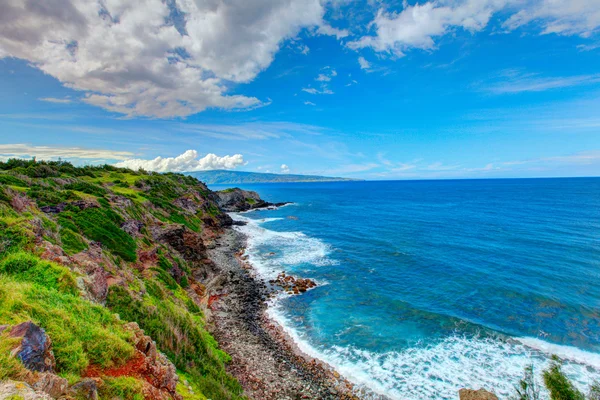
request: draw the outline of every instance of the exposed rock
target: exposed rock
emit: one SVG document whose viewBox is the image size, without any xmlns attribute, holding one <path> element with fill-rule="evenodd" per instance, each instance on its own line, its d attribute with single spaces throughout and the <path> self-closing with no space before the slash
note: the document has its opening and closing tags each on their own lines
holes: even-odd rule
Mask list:
<svg viewBox="0 0 600 400">
<path fill-rule="evenodd" d="M 121 227 L 124 231 L 130 235 L 135 238 L 140 236 L 140 232 L 144 225 L 141 221 L 131 219 L 124 222 Z"/>
<path fill-rule="evenodd" d="M 53 398 L 58 398 L 66 394 L 68 389 L 68 383 L 67 379 L 63 378 L 51 373 L 42 373 L 34 376 L 29 382 L 34 389 L 39 392 L 43 392 L 48 394 Z"/>
<path fill-rule="evenodd" d="M 206 258 L 206 248 L 200 235 L 188 229 L 183 225 L 172 224 L 161 227 L 157 226 L 151 228 L 151 233 L 155 240 L 169 245 L 175 250 L 181 254 L 186 261 L 200 261 Z"/>
<path fill-rule="evenodd" d="M 498 397 L 494 394 L 484 389 L 475 390 L 467 389 L 462 388 L 459 392 L 459 396 L 460 400 L 498 400 Z"/>
<path fill-rule="evenodd" d="M 31 386 L 23 382 L 9 380 L 7 381 L 0 382 L 0 399 L 12 399 L 16 398 L 26 400 L 51 400 L 51 397 L 45 393 L 39 393 L 34 390 Z"/>
<path fill-rule="evenodd" d="M 88 272 L 88 275 L 83 280 L 85 287 L 85 291 L 91 299 L 102 304 L 106 299 L 108 292 L 108 284 L 107 280 L 109 275 L 100 265 L 92 272 Z"/>
<path fill-rule="evenodd" d="M 20 338 L 22 339 L 18 346 L 10 353 L 21 360 L 25 367 L 32 371 L 43 372 L 53 372 L 55 365 L 55 359 L 51 347 L 51 340 L 46 334 L 44 330 L 30 321 L 12 327 L 9 336 L 13 338 Z"/>
<path fill-rule="evenodd" d="M 295 278 L 295 277 L 290 275 L 286 275 L 285 272 L 281 272 L 276 279 L 270 281 L 271 284 L 279 286 L 283 289 L 290 294 L 298 294 L 306 292 L 308 290 L 317 286 L 315 282 L 310 279 Z"/>
<path fill-rule="evenodd" d="M 225 211 L 230 212 L 234 212 L 247 211 L 252 209 L 272 207 L 277 207 L 290 203 L 274 203 L 266 202 L 260 198 L 260 196 L 255 191 L 248 191 L 237 188 L 230 189 L 216 192 L 218 205 Z"/>
<path fill-rule="evenodd" d="M 17 191 L 12 191 L 12 194 L 11 205 L 16 211 L 21 212 L 25 211 L 26 210 L 31 207 L 34 203 L 26 196 Z"/>
<path fill-rule="evenodd" d="M 52 214 L 57 214 L 63 212 L 67 206 L 67 205 L 71 205 L 77 207 L 82 210 L 90 208 L 99 208 L 100 206 L 96 199 L 88 198 L 90 199 L 84 199 L 71 202 L 67 203 L 67 202 L 60 203 L 54 206 L 45 206 L 40 208 L 41 212 Z"/>
<path fill-rule="evenodd" d="M 98 386 L 97 381 L 93 379 L 87 378 L 73 385 L 69 390 L 70 394 L 77 398 L 83 398 L 93 400 L 98 400 Z"/>
</svg>

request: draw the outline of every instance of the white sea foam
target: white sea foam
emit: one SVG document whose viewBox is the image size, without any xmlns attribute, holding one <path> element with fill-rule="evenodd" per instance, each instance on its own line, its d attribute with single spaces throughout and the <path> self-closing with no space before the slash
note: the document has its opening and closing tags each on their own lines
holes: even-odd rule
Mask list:
<svg viewBox="0 0 600 400">
<path fill-rule="evenodd" d="M 422 343 L 398 352 L 378 353 L 352 347 L 330 347 L 314 345 L 306 333 L 291 322 L 281 301 L 286 295 L 282 294 L 273 300 L 267 312 L 270 318 L 279 323 L 302 351 L 329 364 L 360 388 L 368 388 L 367 398 L 377 399 L 382 395 L 395 399 L 456 399 L 458 390 L 464 387 L 477 389 L 481 387 L 494 391 L 501 399 L 515 394 L 515 386 L 522 377 L 525 367 L 533 365 L 539 387 L 543 387 L 540 374 L 548 366 L 551 356 L 555 354 L 566 361 L 563 369 L 579 388 L 585 391 L 592 382 L 600 379 L 600 355 L 572 347 L 552 344 L 539 339 L 526 337 L 510 339 L 454 335 L 428 343 Z M 286 267 L 302 263 L 321 265 L 332 261 L 327 257 L 331 250 L 329 246 L 315 238 L 311 238 L 300 232 L 275 232 L 260 226 L 279 218 L 251 219 L 238 214 L 232 214 L 233 219 L 244 221 L 248 225 L 235 227 L 248 237 L 247 254 L 251 263 L 263 277 L 272 277 Z M 277 257 L 271 257 L 260 250 L 265 245 L 278 251 Z M 542 399 L 548 399 L 547 393 L 542 392 Z"/>
<path fill-rule="evenodd" d="M 293 327 L 282 306 L 277 301 L 268 311 L 269 316 L 281 325 L 302 351 L 311 356 L 325 361 L 353 383 L 371 390 L 373 400 L 383 395 L 393 399 L 456 399 L 458 390 L 465 387 L 477 389 L 486 388 L 493 391 L 502 399 L 515 394 L 515 386 L 523 376 L 524 368 L 533 364 L 538 387 L 542 388 L 541 371 L 548 367 L 551 355 L 555 354 L 566 360 L 563 370 L 584 393 L 591 383 L 600 378 L 599 370 L 594 368 L 598 355 L 571 347 L 554 345 L 537 339 L 525 338 L 510 340 L 487 337 L 470 337 L 454 335 L 430 344 L 420 344 L 399 352 L 377 353 L 350 347 L 316 347 L 311 344 L 307 335 Z M 547 400 L 548 394 L 542 390 L 542 398 Z"/>
<path fill-rule="evenodd" d="M 331 251 L 331 247 L 318 239 L 310 237 L 301 232 L 279 232 L 267 229 L 261 226 L 266 223 L 283 219 L 275 218 L 253 219 L 234 213 L 230 215 L 234 220 L 246 222 L 245 226 L 236 226 L 235 228 L 247 236 L 247 244 L 246 253 L 251 263 L 262 277 L 271 279 L 283 270 L 301 264 L 309 264 L 319 266 L 335 264 L 336 262 L 327 257 Z M 265 256 L 264 251 L 265 246 L 277 252 L 276 257 Z"/>
</svg>

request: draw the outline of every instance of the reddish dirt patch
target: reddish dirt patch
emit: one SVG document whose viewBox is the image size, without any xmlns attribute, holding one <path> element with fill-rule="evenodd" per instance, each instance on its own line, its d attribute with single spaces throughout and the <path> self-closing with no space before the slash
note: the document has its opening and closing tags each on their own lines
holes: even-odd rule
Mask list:
<svg viewBox="0 0 600 400">
<path fill-rule="evenodd" d="M 137 352 L 136 356 L 123 365 L 116 367 L 103 369 L 102 367 L 90 364 L 83 374 L 83 377 L 90 378 L 100 377 L 104 376 L 115 377 L 125 376 L 141 378 L 148 380 L 149 377 L 143 377 L 146 370 L 146 364 L 144 355 L 140 352 Z"/>
<path fill-rule="evenodd" d="M 213 295 L 209 296 L 208 303 L 208 307 L 212 310 L 214 310 L 214 303 L 220 299 L 221 298 L 226 296 L 226 294 L 221 294 L 223 295 Z"/>
</svg>

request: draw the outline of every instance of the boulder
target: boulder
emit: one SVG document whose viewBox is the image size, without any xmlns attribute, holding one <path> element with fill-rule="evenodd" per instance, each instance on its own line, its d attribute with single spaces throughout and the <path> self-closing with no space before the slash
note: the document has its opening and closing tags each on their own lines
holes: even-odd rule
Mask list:
<svg viewBox="0 0 600 400">
<path fill-rule="evenodd" d="M 98 400 L 98 386 L 97 381 L 93 379 L 87 378 L 73 385 L 69 390 L 71 395 L 76 398 L 83 398 L 93 400 Z"/>
<path fill-rule="evenodd" d="M 41 373 L 36 375 L 30 380 L 28 380 L 32 387 L 37 391 L 46 393 L 53 398 L 59 398 L 67 394 L 68 387 L 68 383 L 67 379 L 63 378 L 51 373 Z"/>
<path fill-rule="evenodd" d="M 459 399 L 462 400 L 498 400 L 498 397 L 494 394 L 484 389 L 475 390 L 467 389 L 462 388 L 459 392 Z"/>
<path fill-rule="evenodd" d="M 17 381 L 8 380 L 6 381 L 0 382 L 0 399 L 11 399 L 34 400 L 51 400 L 51 397 L 45 393 L 39 393 L 34 390 L 31 386 L 23 382 Z"/>
<path fill-rule="evenodd" d="M 13 338 L 21 338 L 19 345 L 12 351 L 12 355 L 18 357 L 27 369 L 39 372 L 54 372 L 55 360 L 51 347 L 51 340 L 46 334 L 44 330 L 30 321 L 12 327 L 9 336 Z"/>
</svg>

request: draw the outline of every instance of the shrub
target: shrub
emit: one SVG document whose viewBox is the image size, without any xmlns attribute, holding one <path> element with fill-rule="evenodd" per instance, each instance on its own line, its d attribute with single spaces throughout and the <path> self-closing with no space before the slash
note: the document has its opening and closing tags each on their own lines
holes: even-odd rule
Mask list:
<svg viewBox="0 0 600 400">
<path fill-rule="evenodd" d="M 90 183 L 82 181 L 77 182 L 73 183 L 64 186 L 64 188 L 68 190 L 72 190 L 81 192 L 99 197 L 101 197 L 105 195 L 107 191 L 103 187 Z"/>
<path fill-rule="evenodd" d="M 560 360 L 556 357 L 554 357 L 551 365 L 543 374 L 544 383 L 550 394 L 550 400 L 585 400 L 585 396 L 575 388 L 571 381 L 566 376 L 562 370 Z"/>
</svg>

